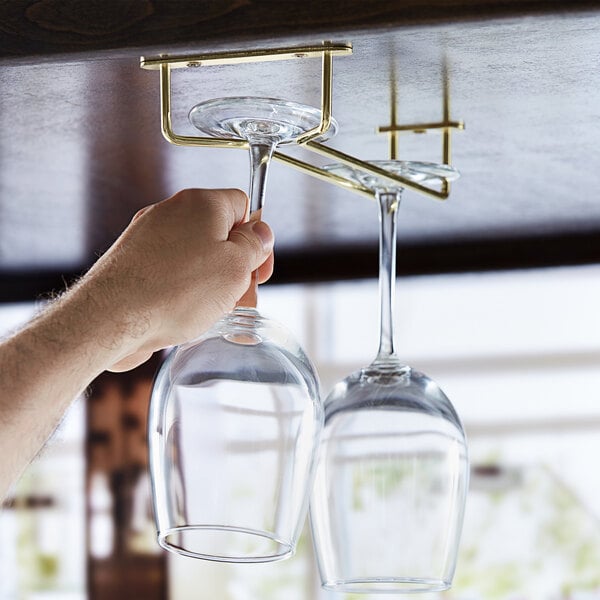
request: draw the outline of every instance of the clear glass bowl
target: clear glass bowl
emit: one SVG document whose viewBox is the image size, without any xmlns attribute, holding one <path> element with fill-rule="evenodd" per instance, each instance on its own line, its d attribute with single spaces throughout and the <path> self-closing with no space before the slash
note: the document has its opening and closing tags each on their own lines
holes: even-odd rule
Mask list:
<svg viewBox="0 0 600 600">
<path fill-rule="evenodd" d="M 211 136 L 246 139 L 266 137 L 277 145 L 293 144 L 297 138 L 321 123 L 321 110 L 314 107 L 276 98 L 258 97 L 224 97 L 201 102 L 192 108 L 189 114 L 189 120 L 197 129 Z M 323 141 L 335 135 L 338 129 L 337 122 L 332 118 L 328 131 L 320 137 L 318 141 Z"/>
<path fill-rule="evenodd" d="M 323 585 L 327 589 L 352 593 L 404 593 L 445 590 L 450 586 L 454 571 L 468 485 L 468 456 L 465 435 L 459 419 L 447 397 L 431 379 L 405 365 L 379 365 L 374 364 L 353 374 L 335 386 L 325 403 L 325 425 L 317 475 L 311 502 L 311 523 Z"/>
<path fill-rule="evenodd" d="M 323 424 L 323 411 L 316 372 L 306 356 L 283 326 L 261 316 L 253 309 L 237 308 L 197 341 L 174 350 L 159 371 L 153 391 L 149 424 L 149 442 L 154 504 L 159 542 L 164 548 L 187 556 L 227 562 L 265 562 L 284 559 L 293 553 L 306 516 L 309 494 L 314 478 L 314 460 Z"/>
</svg>

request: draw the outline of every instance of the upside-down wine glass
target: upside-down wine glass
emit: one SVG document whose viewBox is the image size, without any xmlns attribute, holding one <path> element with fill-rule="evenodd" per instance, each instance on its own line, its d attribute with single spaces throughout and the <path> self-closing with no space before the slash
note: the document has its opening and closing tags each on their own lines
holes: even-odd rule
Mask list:
<svg viewBox="0 0 600 600">
<path fill-rule="evenodd" d="M 401 362 L 394 351 L 393 330 L 393 305 L 395 282 L 396 220 L 402 189 L 386 180 L 343 165 L 331 165 L 325 168 L 344 178 L 356 181 L 375 191 L 380 215 L 379 289 L 380 297 L 380 341 L 378 354 L 371 364 L 338 383 L 325 401 L 325 424 L 310 510 L 312 531 L 323 587 L 334 591 L 365 593 L 403 593 L 439 591 L 450 587 L 454 571 L 468 484 L 468 455 L 463 427 L 449 400 L 435 382 Z M 431 183 L 457 178 L 457 172 L 449 166 L 399 161 L 378 161 L 373 163 L 415 182 Z"/>
<path fill-rule="evenodd" d="M 226 562 L 265 562 L 283 559 L 293 554 L 306 514 L 323 420 L 318 379 L 313 366 L 286 328 L 260 315 L 256 308 L 257 281 L 256 272 L 242 303 L 198 340 L 174 349 L 158 373 L 152 394 L 149 428 L 150 462 L 158 540 L 162 547 L 186 556 Z M 203 132 L 213 136 L 248 140 L 250 148 L 250 219 L 258 217 L 262 209 L 269 162 L 276 145 L 289 143 L 320 124 L 320 111 L 311 107 L 271 98 L 236 97 L 215 99 L 195 105 L 189 116 L 191 123 Z"/>
</svg>

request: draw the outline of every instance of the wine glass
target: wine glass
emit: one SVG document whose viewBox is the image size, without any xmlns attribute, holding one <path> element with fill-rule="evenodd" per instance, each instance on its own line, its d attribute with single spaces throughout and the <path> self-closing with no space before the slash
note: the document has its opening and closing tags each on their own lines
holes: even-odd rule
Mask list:
<svg viewBox="0 0 600 600">
<path fill-rule="evenodd" d="M 454 571 L 468 484 L 468 452 L 463 427 L 451 403 L 435 382 L 401 362 L 394 352 L 392 311 L 395 283 L 396 219 L 402 191 L 398 184 L 343 165 L 329 165 L 326 170 L 375 190 L 380 214 L 379 292 L 380 296 L 380 341 L 377 356 L 371 364 L 338 383 L 325 401 L 325 423 L 315 483 L 310 503 L 311 526 L 323 587 L 335 591 L 365 593 L 403 593 L 440 591 L 450 587 Z M 431 183 L 454 179 L 458 174 L 450 166 L 398 161 L 373 161 L 376 165 L 416 182 Z"/>
<path fill-rule="evenodd" d="M 254 273 L 251 286 L 238 307 L 197 340 L 174 349 L 157 375 L 152 396 L 149 426 L 150 464 L 159 545 L 186 556 L 226 562 L 269 562 L 292 556 L 306 515 L 323 421 L 323 410 L 316 370 L 287 329 L 256 311 L 257 279 Z M 276 145 L 294 142 L 296 138 L 320 124 L 320 111 L 311 107 L 272 98 L 234 97 L 210 100 L 196 105 L 189 114 L 190 122 L 203 132 L 216 137 L 239 138 L 249 141 L 251 165 L 250 194 L 250 219 L 258 217 L 262 208 L 270 159 Z M 330 134 L 337 128 L 334 122 Z"/>
</svg>

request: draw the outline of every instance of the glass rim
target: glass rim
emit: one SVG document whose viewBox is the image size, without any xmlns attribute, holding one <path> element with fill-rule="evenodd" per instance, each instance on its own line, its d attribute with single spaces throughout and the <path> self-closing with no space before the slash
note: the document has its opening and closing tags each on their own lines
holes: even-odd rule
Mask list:
<svg viewBox="0 0 600 600">
<path fill-rule="evenodd" d="M 389 171 L 391 173 L 402 177 L 417 184 L 438 184 L 455 181 L 460 177 L 460 172 L 450 165 L 425 161 L 416 161 L 396 159 L 382 159 L 380 160 L 366 160 L 366 164 Z M 332 173 L 348 180 L 363 185 L 372 190 L 389 191 L 393 193 L 401 193 L 404 188 L 402 184 L 391 181 L 363 170 L 359 167 L 339 162 L 325 165 L 322 170 Z"/>
<path fill-rule="evenodd" d="M 214 134 L 197 123 L 196 115 L 206 110 L 210 111 L 215 109 L 224 110 L 230 107 L 238 108 L 243 107 L 256 108 L 277 106 L 305 113 L 316 119 L 315 127 L 321 122 L 322 109 L 311 105 L 281 98 L 262 96 L 222 96 L 224 97 L 213 98 L 196 103 L 188 112 L 188 120 L 195 127 L 206 134 L 214 137 Z M 336 119 L 331 114 L 329 128 L 315 140 L 320 141 L 325 141 L 336 135 L 340 129 Z M 280 142 L 280 146 L 296 142 L 297 137 L 292 140 Z M 257 116 L 254 111 L 247 118 L 253 118 Z M 243 139 L 232 136 L 231 139 Z"/>
<path fill-rule="evenodd" d="M 450 589 L 451 585 L 451 581 L 437 578 L 415 578 L 392 576 L 374 576 L 360 578 L 335 580 L 322 582 L 322 587 L 327 590 L 336 592 L 355 593 L 399 594 L 422 593 L 427 593 L 444 591 Z"/>
<path fill-rule="evenodd" d="M 273 534 L 265 531 L 247 528 L 221 525 L 183 525 L 174 527 L 158 532 L 157 537 L 158 544 L 164 549 L 176 554 L 192 558 L 228 563 L 260 563 L 275 562 L 287 559 L 295 553 L 295 543 L 291 541 L 284 541 Z M 252 556 L 220 555 L 194 551 L 172 543 L 168 541 L 168 537 L 186 531 L 199 531 L 197 530 L 212 531 L 222 531 L 231 532 L 267 539 L 283 547 L 282 552 Z"/>
<path fill-rule="evenodd" d="M 453 182 L 460 178 L 460 171 L 451 165 L 429 161 L 396 159 L 381 159 L 379 160 L 369 160 L 368 163 L 382 168 L 392 170 L 399 167 L 400 170 L 404 169 L 425 175 L 431 180 L 439 179 L 443 178 L 449 182 Z M 407 173 L 407 179 L 411 177 L 411 173 Z"/>
</svg>

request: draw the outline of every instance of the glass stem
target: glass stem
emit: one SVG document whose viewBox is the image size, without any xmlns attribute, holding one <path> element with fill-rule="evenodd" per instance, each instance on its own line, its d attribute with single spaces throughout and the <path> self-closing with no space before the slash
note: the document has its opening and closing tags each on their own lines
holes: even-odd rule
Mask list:
<svg viewBox="0 0 600 600">
<path fill-rule="evenodd" d="M 250 205 L 249 220 L 260 220 L 264 202 L 266 185 L 269 167 L 272 155 L 276 145 L 271 140 L 261 140 L 257 141 L 249 141 L 250 145 L 250 193 L 249 191 Z M 257 304 L 258 288 L 258 271 L 253 271 L 250 285 L 248 289 L 238 302 L 238 307 L 248 307 L 255 308 Z"/>
<path fill-rule="evenodd" d="M 397 211 L 401 197 L 401 191 L 391 192 L 377 191 L 376 198 L 379 205 L 380 217 L 379 262 L 380 325 L 380 340 L 376 363 L 389 362 L 390 358 L 395 359 L 394 348 L 393 313 L 395 291 L 396 265 L 396 241 Z"/>
</svg>

